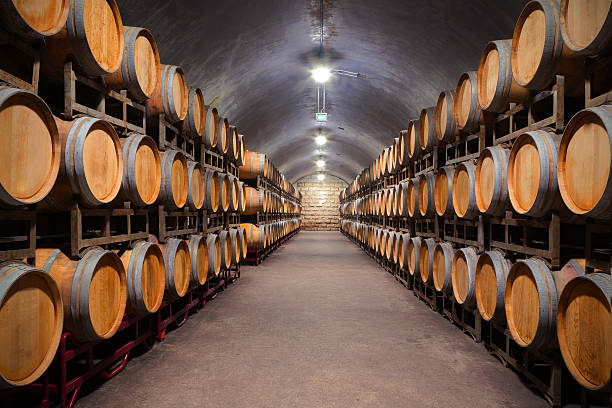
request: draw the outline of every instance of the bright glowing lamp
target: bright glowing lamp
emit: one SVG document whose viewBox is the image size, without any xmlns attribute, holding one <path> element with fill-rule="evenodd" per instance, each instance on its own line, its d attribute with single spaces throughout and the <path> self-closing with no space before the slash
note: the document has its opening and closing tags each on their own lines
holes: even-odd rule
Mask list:
<svg viewBox="0 0 612 408">
<path fill-rule="evenodd" d="M 317 67 L 319 68 L 315 68 L 312 72 L 312 76 L 315 81 L 319 83 L 323 83 L 328 81 L 331 76 L 331 72 L 328 68 L 324 67 Z"/>
<path fill-rule="evenodd" d="M 316 163 L 317 167 L 319 167 L 320 168 L 325 166 L 325 162 L 322 160 L 317 160 Z"/>
<path fill-rule="evenodd" d="M 320 135 L 315 138 L 316 145 L 323 145 L 325 144 L 327 140 L 325 136 Z"/>
<path fill-rule="evenodd" d="M 318 174 L 317 178 L 320 182 L 321 181 L 325 179 L 325 175 L 323 174 Z"/>
</svg>

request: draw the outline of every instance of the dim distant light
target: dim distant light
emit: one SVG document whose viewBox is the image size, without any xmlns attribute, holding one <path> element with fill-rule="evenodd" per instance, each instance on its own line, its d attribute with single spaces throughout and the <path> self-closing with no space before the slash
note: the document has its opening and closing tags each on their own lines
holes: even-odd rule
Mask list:
<svg viewBox="0 0 612 408">
<path fill-rule="evenodd" d="M 323 174 L 318 174 L 317 178 L 319 181 L 323 181 L 325 179 L 325 175 Z"/>
</svg>

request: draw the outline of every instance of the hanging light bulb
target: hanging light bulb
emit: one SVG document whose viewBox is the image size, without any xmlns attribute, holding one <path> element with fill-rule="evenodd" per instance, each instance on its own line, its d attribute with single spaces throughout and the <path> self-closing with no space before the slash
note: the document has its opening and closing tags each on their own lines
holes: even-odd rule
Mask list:
<svg viewBox="0 0 612 408">
<path fill-rule="evenodd" d="M 317 167 L 319 167 L 320 168 L 325 166 L 325 161 L 323 160 L 317 160 L 316 163 Z"/>
<path fill-rule="evenodd" d="M 327 141 L 326 137 L 321 135 L 320 135 L 315 138 L 315 140 L 316 144 L 320 146 L 325 144 Z"/>
<path fill-rule="evenodd" d="M 331 72 L 329 68 L 325 67 L 316 67 L 312 72 L 312 76 L 315 81 L 319 83 L 323 83 L 328 81 L 331 76 Z"/>
<path fill-rule="evenodd" d="M 325 179 L 325 175 L 322 173 L 321 173 L 317 175 L 317 179 L 320 181 L 323 181 Z"/>
</svg>

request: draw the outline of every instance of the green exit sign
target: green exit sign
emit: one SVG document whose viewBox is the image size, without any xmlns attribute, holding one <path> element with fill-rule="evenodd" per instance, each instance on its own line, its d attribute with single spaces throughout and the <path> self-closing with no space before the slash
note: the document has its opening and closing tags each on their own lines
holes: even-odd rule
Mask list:
<svg viewBox="0 0 612 408">
<path fill-rule="evenodd" d="M 324 122 L 327 121 L 327 113 L 323 112 L 320 112 L 315 114 L 316 121 Z"/>
</svg>

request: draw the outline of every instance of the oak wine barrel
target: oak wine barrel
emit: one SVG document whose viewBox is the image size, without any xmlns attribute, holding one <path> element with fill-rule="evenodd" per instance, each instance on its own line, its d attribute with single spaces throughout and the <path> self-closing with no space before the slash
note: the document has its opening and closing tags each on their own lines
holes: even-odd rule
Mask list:
<svg viewBox="0 0 612 408">
<path fill-rule="evenodd" d="M 50 274 L 58 285 L 64 308 L 64 330 L 70 331 L 73 337 L 79 342 L 96 341 L 112 337 L 118 329 L 124 314 L 127 296 L 126 273 L 121 259 L 113 252 L 104 250 L 98 247 L 90 247 L 80 261 L 72 261 L 58 249 L 48 249 L 42 248 L 36 249 L 35 266 Z"/>
<path fill-rule="evenodd" d="M 434 192 L 435 208 L 437 215 L 446 217 L 450 217 L 454 214 L 452 194 L 453 192 L 453 187 L 454 167 L 448 166 L 440 168 L 435 177 L 435 188 Z"/>
<path fill-rule="evenodd" d="M 449 292 L 451 288 L 451 274 L 454 251 L 452 244 L 448 242 L 441 242 L 436 245 L 433 254 L 433 284 L 437 291 L 445 293 Z"/>
<path fill-rule="evenodd" d="M 189 187 L 189 179 L 187 163 L 184 155 L 180 152 L 176 150 L 167 150 L 161 154 L 161 166 L 162 170 L 161 185 L 158 201 L 169 209 L 179 209 L 184 207 L 187 201 Z"/>
<path fill-rule="evenodd" d="M 42 56 L 47 67 L 52 70 L 53 75 L 63 78 L 63 70 L 64 64 L 71 55 L 74 63 L 74 68 L 86 75 L 94 77 L 112 73 L 119 69 L 123 58 L 124 42 L 124 37 L 122 21 L 115 0 L 71 0 L 65 25 L 57 34 L 45 38 Z"/>
<path fill-rule="evenodd" d="M 142 102 L 151 97 L 156 89 L 160 78 L 160 59 L 156 43 L 151 32 L 148 29 L 139 27 L 123 27 L 124 42 L 122 59 L 120 67 L 115 72 L 104 75 L 104 82 L 107 88 L 117 91 L 127 90 L 132 98 L 137 101 Z"/>
<path fill-rule="evenodd" d="M 475 293 L 475 275 L 478 256 L 475 248 L 470 247 L 466 247 L 455 250 L 452 263 L 451 274 L 451 279 L 453 292 L 455 299 L 458 303 L 467 307 L 473 306 L 476 300 Z"/>
<path fill-rule="evenodd" d="M 571 50 L 586 55 L 599 55 L 609 51 L 612 45 L 612 3 L 608 0 L 592 1 L 570 0 L 561 0 L 560 26 L 565 45 Z"/>
<path fill-rule="evenodd" d="M 239 206 L 238 211 L 243 214 L 246 210 L 247 201 L 246 196 L 246 189 L 247 187 L 245 183 L 241 181 L 238 182 L 239 194 Z"/>
<path fill-rule="evenodd" d="M 244 165 L 245 163 L 245 157 L 246 147 L 245 136 L 241 134 L 239 134 L 239 141 L 238 154 L 236 162 L 239 167 Z"/>
<path fill-rule="evenodd" d="M 409 273 L 414 276 L 420 276 L 420 264 L 419 259 L 420 249 L 423 241 L 421 237 L 413 237 L 409 239 L 407 246 L 407 261 Z"/>
<path fill-rule="evenodd" d="M 545 130 L 537 130 L 523 133 L 515 140 L 510 153 L 508 164 L 508 192 L 512 206 L 517 213 L 524 215 L 537 217 L 545 215 L 554 205 L 559 193 L 557 174 L 557 165 L 558 155 L 557 150 L 558 136 Z"/>
<path fill-rule="evenodd" d="M 206 238 L 200 234 L 199 234 L 189 236 L 188 245 L 191 263 L 190 274 L 190 285 L 195 287 L 203 285 L 206 281 L 208 276 L 210 263 L 209 258 L 210 251 L 207 245 Z"/>
<path fill-rule="evenodd" d="M 245 164 L 239 167 L 239 177 L 242 179 L 255 179 L 259 176 L 263 176 L 267 171 L 266 157 L 265 154 L 250 151 L 246 150 L 245 153 Z"/>
<path fill-rule="evenodd" d="M 540 90 L 546 88 L 552 81 L 555 74 L 562 74 L 570 76 L 578 74 L 582 70 L 583 64 L 583 57 L 579 54 L 572 51 L 566 46 L 561 35 L 560 12 L 560 5 L 558 0 L 531 0 L 523 9 L 517 21 L 514 31 L 512 43 L 511 63 L 514 77 L 519 85 L 531 89 Z"/>
<path fill-rule="evenodd" d="M 162 64 L 160 67 L 161 73 L 160 81 L 151 98 L 146 101 L 148 116 L 156 117 L 163 113 L 167 121 L 173 123 L 181 121 L 186 117 L 189 105 L 189 92 L 186 81 L 185 75 L 181 67 L 172 65 L 166 65 Z"/>
<path fill-rule="evenodd" d="M 418 178 L 414 178 L 407 181 L 408 184 L 406 189 L 407 193 L 406 198 L 408 215 L 411 217 L 420 217 L 419 202 L 419 182 Z"/>
<path fill-rule="evenodd" d="M 202 167 L 199 162 L 191 161 L 187 161 L 188 184 L 186 205 L 193 210 L 198 210 L 203 207 L 205 198 L 205 192 L 204 177 Z"/>
<path fill-rule="evenodd" d="M 523 347 L 547 348 L 556 346 L 556 326 L 558 297 L 552 273 L 543 261 L 537 257 L 518 261 L 511 268 L 506 282 L 505 295 L 504 299 L 506 316 L 508 327 L 516 343 Z"/>
<path fill-rule="evenodd" d="M 407 190 L 407 183 L 403 182 L 397 186 L 396 195 L 397 207 L 396 216 L 407 216 L 407 204 L 406 200 Z"/>
<path fill-rule="evenodd" d="M 70 0 L 2 0 L 0 3 L 0 20 L 4 27 L 25 38 L 34 39 L 50 36 L 58 33 L 64 26 L 66 22 L 70 5 Z"/>
<path fill-rule="evenodd" d="M 386 245 L 385 255 L 387 259 L 387 260 L 392 261 L 394 256 L 394 250 L 396 246 L 396 243 L 397 237 L 394 231 L 389 231 L 388 233 Z"/>
<path fill-rule="evenodd" d="M 453 108 L 453 112 L 458 129 L 468 133 L 477 131 L 479 127 L 482 115 L 482 111 L 478 102 L 477 81 L 477 71 L 469 71 L 461 75 L 455 92 L 455 96 Z"/>
<path fill-rule="evenodd" d="M 170 299 L 175 299 L 183 297 L 186 293 L 189 287 L 192 268 L 192 263 L 189 246 L 185 240 L 174 238 L 168 238 L 166 244 L 161 246 L 163 249 L 163 255 L 166 274 L 165 283 L 165 290 L 166 296 Z"/>
<path fill-rule="evenodd" d="M 420 132 L 419 119 L 415 120 L 411 120 L 408 124 L 407 133 L 408 131 L 408 139 L 407 148 L 408 155 L 411 160 L 417 159 L 421 154 L 422 149 L 420 143 Z"/>
<path fill-rule="evenodd" d="M 201 139 L 203 144 L 207 149 L 211 150 L 216 149 L 217 143 L 219 121 L 219 117 L 218 110 L 214 107 L 207 105 L 206 104 L 205 109 L 206 113 L 204 123 L 204 127 L 205 131 Z"/>
<path fill-rule="evenodd" d="M 219 117 L 218 121 L 217 134 L 217 142 L 216 149 L 217 153 L 225 156 L 228 152 L 229 145 L 230 129 L 229 123 L 228 119 L 223 117 Z"/>
<path fill-rule="evenodd" d="M 246 235 L 246 229 L 242 227 L 238 227 L 239 237 L 240 237 L 241 255 L 241 260 L 243 260 L 247 255 L 248 243 Z"/>
<path fill-rule="evenodd" d="M 219 174 L 217 171 L 206 168 L 204 175 L 204 208 L 210 213 L 217 213 L 219 206 L 219 186 L 220 188 Z"/>
<path fill-rule="evenodd" d="M 432 238 L 428 238 L 423 240 L 420 246 L 419 251 L 419 270 L 420 276 L 422 280 L 425 284 L 433 284 L 434 251 L 436 244 L 435 240 Z"/>
<path fill-rule="evenodd" d="M 500 145 L 495 145 L 484 149 L 480 154 L 477 163 L 475 174 L 475 185 L 476 203 L 479 211 L 484 214 L 499 216 L 504 214 L 505 210 L 509 203 L 508 196 L 508 164 L 509 150 Z"/>
<path fill-rule="evenodd" d="M 206 245 L 209 251 L 208 256 L 209 263 L 208 268 L 207 280 L 217 277 L 219 275 L 221 266 L 221 250 L 222 252 L 221 244 L 219 238 L 217 234 L 209 233 L 206 237 Z"/>
<path fill-rule="evenodd" d="M 575 214 L 593 217 L 609 217 L 612 207 L 612 106 L 605 105 L 583 110 L 574 115 L 565 128 L 559 149 L 557 174 L 559 189 L 563 200 L 569 210 Z"/>
<path fill-rule="evenodd" d="M 436 107 L 429 107 L 421 110 L 419 120 L 419 144 L 422 152 L 432 151 L 437 142 L 436 121 Z"/>
<path fill-rule="evenodd" d="M 404 167 L 409 164 L 408 145 L 408 130 L 401 130 L 400 133 L 397 144 L 397 157 L 398 165 Z"/>
<path fill-rule="evenodd" d="M 506 283 L 511 264 L 499 250 L 491 250 L 481 254 L 476 265 L 475 288 L 477 306 L 481 316 L 486 321 L 501 320 L 505 317 L 504 302 L 504 298 Z"/>
<path fill-rule="evenodd" d="M 232 264 L 232 246 L 231 237 L 228 230 L 221 230 L 218 234 L 219 239 L 221 248 L 221 267 L 224 269 L 229 269 Z"/>
<path fill-rule="evenodd" d="M 521 103 L 525 102 L 529 97 L 529 90 L 519 85 L 513 77 L 511 62 L 512 39 L 508 40 L 499 40 L 490 42 L 486 45 L 481 57 L 477 77 L 477 83 L 478 103 L 483 110 L 498 113 L 503 113 L 507 108 L 510 102 Z"/>
<path fill-rule="evenodd" d="M 26 385 L 36 381 L 47 369 L 53 360 L 56 353 L 62 332 L 64 313 L 59 288 L 53 278 L 41 270 L 17 261 L 0 262 L 0 326 L 3 334 L 0 338 L 0 389 Z"/>
<path fill-rule="evenodd" d="M 229 174 L 230 192 L 230 211 L 239 211 L 240 207 L 240 196 L 242 192 L 241 187 L 240 189 L 238 178 Z"/>
<path fill-rule="evenodd" d="M 266 204 L 265 195 L 265 190 L 258 190 L 252 187 L 247 186 L 245 187 L 246 195 L 246 203 L 245 210 L 241 213 L 247 215 L 252 215 L 258 213 L 256 212 L 264 213 L 268 211 Z"/>
<path fill-rule="evenodd" d="M 242 248 L 241 250 L 242 245 L 241 238 L 237 228 L 230 228 L 229 232 L 231 243 L 231 256 L 232 264 L 237 264 L 241 261 L 242 257 Z"/>
<path fill-rule="evenodd" d="M 81 204 L 87 207 L 96 207 L 110 202 L 116 198 L 121 187 L 123 174 L 122 148 L 115 129 L 107 121 L 88 117 L 81 117 L 71 122 L 64 121 L 56 118 L 62 150 L 60 169 L 56 183 L 44 202 L 48 210 L 67 210 L 73 205 L 73 195 L 77 195 Z"/>
<path fill-rule="evenodd" d="M 435 185 L 435 178 L 433 172 L 426 172 L 428 173 L 421 174 L 418 178 L 418 205 L 420 216 L 429 218 L 435 216 L 435 199 L 434 195 Z"/>
<path fill-rule="evenodd" d="M 139 316 L 156 312 L 161 305 L 163 299 L 165 288 L 165 271 L 163 255 L 158 245 L 154 243 L 145 241 L 138 241 L 133 244 L 132 248 L 123 252 L 120 257 L 126 272 L 127 291 L 126 312 L 129 316 Z"/>
<path fill-rule="evenodd" d="M 440 93 L 435 109 L 435 127 L 437 140 L 448 143 L 455 142 L 457 131 L 457 125 L 453 111 L 454 107 L 455 90 L 448 90 Z"/>
<path fill-rule="evenodd" d="M 226 212 L 230 205 L 230 187 L 231 189 L 229 175 L 225 173 L 218 173 L 219 177 L 219 210 L 222 212 Z"/>
<path fill-rule="evenodd" d="M 388 147 L 383 150 L 383 151 L 381 159 L 381 171 L 382 175 L 387 176 L 391 175 L 390 174 L 389 162 L 390 148 Z"/>
<path fill-rule="evenodd" d="M 227 155 L 231 161 L 236 162 L 238 157 L 239 151 L 239 139 L 238 130 L 236 126 L 229 126 L 228 142 L 228 146 Z"/>
<path fill-rule="evenodd" d="M 453 190 L 452 195 L 453 207 L 456 215 L 460 218 L 470 219 L 476 217 L 477 213 L 475 186 L 475 165 L 471 162 L 463 162 L 456 165 L 453 177 Z"/>
<path fill-rule="evenodd" d="M 3 147 L 0 151 L 0 162 L 2 166 L 0 173 L 0 203 L 9 206 L 14 206 L 34 204 L 45 198 L 55 184 L 60 166 L 61 152 L 61 144 L 57 125 L 49 108 L 41 98 L 30 92 L 8 87 L 0 86 L 0 142 Z"/>
<path fill-rule="evenodd" d="M 125 201 L 130 201 L 134 206 L 143 207 L 153 204 L 157 201 L 161 185 L 161 159 L 156 145 L 152 138 L 148 136 L 136 133 L 129 133 L 127 138 L 121 138 L 123 167 L 123 172 L 121 188 L 115 200 L 116 202 L 121 203 Z"/>
<path fill-rule="evenodd" d="M 188 98 L 187 111 L 184 122 L 184 126 L 187 133 L 198 140 L 205 136 L 206 128 L 206 111 L 204 98 L 201 89 L 196 87 L 191 87 L 188 91 Z"/>
<path fill-rule="evenodd" d="M 408 244 L 410 240 L 410 233 L 401 233 L 401 237 L 400 241 L 398 245 L 398 262 L 401 269 L 405 271 L 408 266 Z"/>
<path fill-rule="evenodd" d="M 592 273 L 583 276 L 579 276 L 570 281 L 562 292 L 559 299 L 557 319 L 557 335 L 560 349 L 567 368 L 578 383 L 590 390 L 597 390 L 609 388 L 612 363 L 612 338 L 610 334 L 612 330 L 612 277 L 606 273 Z"/>
</svg>

